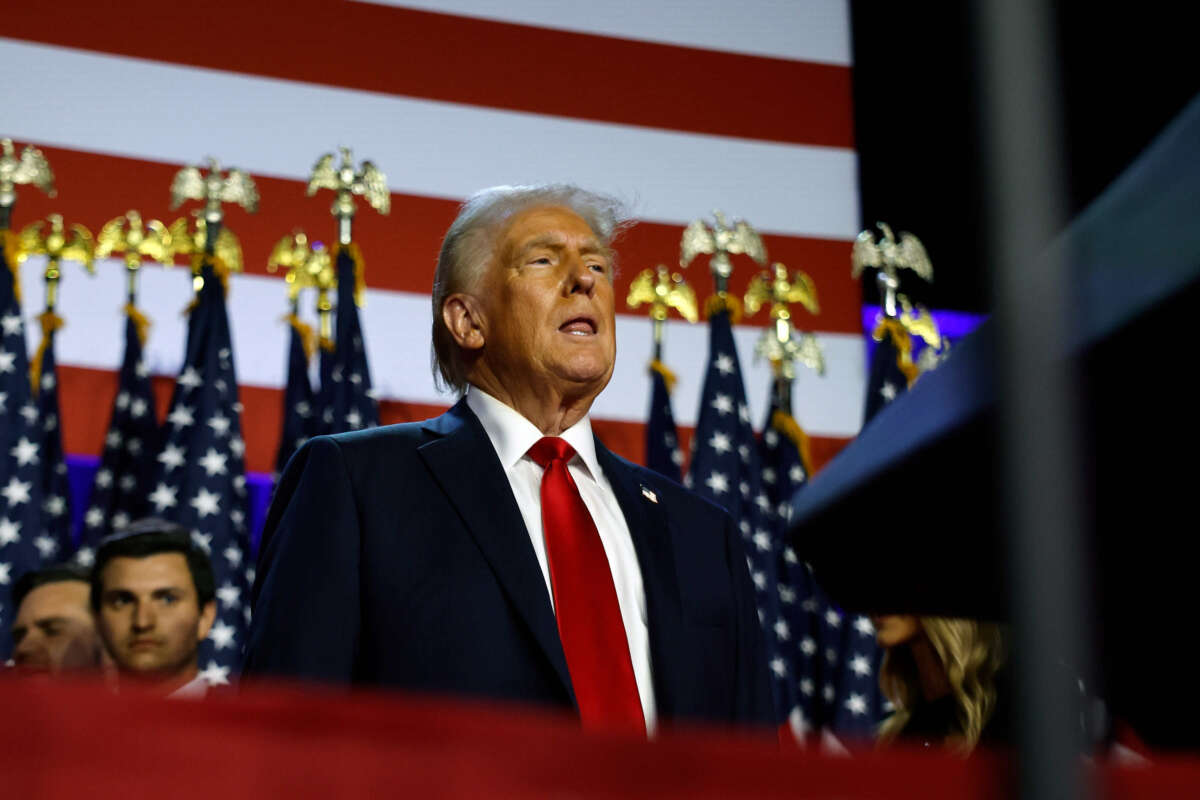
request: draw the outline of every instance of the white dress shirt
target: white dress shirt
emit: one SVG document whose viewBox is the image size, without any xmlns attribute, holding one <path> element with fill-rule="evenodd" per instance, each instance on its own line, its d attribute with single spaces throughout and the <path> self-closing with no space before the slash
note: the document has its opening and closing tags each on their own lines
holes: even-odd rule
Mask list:
<svg viewBox="0 0 1200 800">
<path fill-rule="evenodd" d="M 589 420 L 586 416 L 561 435 L 576 452 L 567 467 L 597 528 L 610 569 L 625 630 L 634 673 L 648 732 L 654 732 L 656 709 L 652 682 L 644 588 L 639 564 L 627 523 L 609 481 L 596 460 L 595 443 Z M 502 464 L 526 527 L 545 582 L 552 609 L 553 597 L 542 523 L 540 492 L 543 469 L 527 455 L 528 451 L 543 435 L 532 423 L 515 410 L 472 385 L 466 396 L 467 404 L 481 422 Z"/>
</svg>

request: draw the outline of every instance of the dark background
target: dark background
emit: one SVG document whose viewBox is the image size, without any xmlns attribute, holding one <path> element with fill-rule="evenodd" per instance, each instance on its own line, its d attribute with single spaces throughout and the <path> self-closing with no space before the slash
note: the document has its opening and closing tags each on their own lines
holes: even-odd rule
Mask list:
<svg viewBox="0 0 1200 800">
<path fill-rule="evenodd" d="M 931 287 L 912 277 L 904 285 L 914 299 L 930 307 L 982 312 L 990 310 L 989 272 L 993 263 L 987 251 L 983 195 L 983 146 L 979 130 L 979 66 L 975 57 L 975 3 L 888 3 L 851 0 L 857 150 L 860 158 L 861 206 L 865 225 L 885 220 L 897 231 L 909 230 L 923 241 L 934 265 L 935 281 Z M 1194 30 L 1164 4 L 1099 4 L 1073 1 L 1052 4 L 1058 50 L 1058 82 L 1062 99 L 1065 193 L 1068 217 L 1085 208 L 1141 151 L 1200 89 L 1200 68 Z M 874 283 L 864 280 L 864 303 L 879 303 Z"/>
</svg>

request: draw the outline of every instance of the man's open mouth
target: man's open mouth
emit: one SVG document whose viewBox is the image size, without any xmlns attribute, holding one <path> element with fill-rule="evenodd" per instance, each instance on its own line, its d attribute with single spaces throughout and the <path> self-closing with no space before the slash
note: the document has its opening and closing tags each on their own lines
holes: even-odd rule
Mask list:
<svg viewBox="0 0 1200 800">
<path fill-rule="evenodd" d="M 562 324 L 559 329 L 562 332 L 575 335 L 586 336 L 594 335 L 596 332 L 596 325 L 593 319 L 586 317 L 577 317 L 569 320 Z"/>
</svg>

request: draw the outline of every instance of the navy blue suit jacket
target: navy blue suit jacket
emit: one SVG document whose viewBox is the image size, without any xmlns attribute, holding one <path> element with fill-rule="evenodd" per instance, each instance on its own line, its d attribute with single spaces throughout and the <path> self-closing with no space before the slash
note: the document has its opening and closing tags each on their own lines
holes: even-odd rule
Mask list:
<svg viewBox="0 0 1200 800">
<path fill-rule="evenodd" d="M 292 458 L 281 480 L 268 515 L 253 594 L 254 614 L 245 657 L 245 673 L 540 703 L 570 709 L 576 704 L 545 583 L 526 529 L 501 464 L 479 420 L 462 401 L 444 415 L 431 420 L 313 439 Z M 643 578 L 654 688 L 659 718 L 755 723 L 771 721 L 771 695 L 754 600 L 741 543 L 727 513 L 663 477 L 617 457 L 597 442 L 597 456 L 628 522 Z"/>
</svg>

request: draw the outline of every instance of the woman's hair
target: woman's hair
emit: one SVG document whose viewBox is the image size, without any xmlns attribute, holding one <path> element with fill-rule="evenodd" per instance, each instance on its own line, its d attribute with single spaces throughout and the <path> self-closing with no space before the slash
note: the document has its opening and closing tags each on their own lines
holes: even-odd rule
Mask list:
<svg viewBox="0 0 1200 800">
<path fill-rule="evenodd" d="M 985 726 L 994 712 L 997 700 L 996 674 L 1007 658 L 1006 638 L 1001 625 L 963 618 L 921 617 L 919 622 L 945 671 L 955 701 L 961 748 L 965 754 L 974 749 Z M 920 702 L 921 687 L 916 663 L 909 647 L 901 645 L 887 649 L 881 665 L 879 679 L 882 691 L 895 707 L 894 713 L 881 724 L 878 737 L 881 744 L 891 743 L 901 733 L 911 717 L 915 704 Z"/>
</svg>

